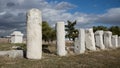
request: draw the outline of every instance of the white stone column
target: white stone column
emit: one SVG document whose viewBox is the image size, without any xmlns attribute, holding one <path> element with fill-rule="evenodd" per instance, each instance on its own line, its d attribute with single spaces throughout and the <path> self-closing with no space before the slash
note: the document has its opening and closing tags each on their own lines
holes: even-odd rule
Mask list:
<svg viewBox="0 0 120 68">
<path fill-rule="evenodd" d="M 111 38 L 112 34 L 112 32 L 108 31 L 104 31 L 104 42 L 105 48 L 112 48 Z"/>
<path fill-rule="evenodd" d="M 41 11 L 40 11 L 37 9 L 32 9 L 28 11 L 27 16 L 27 58 L 32 59 L 41 59 L 42 55 L 42 18 Z"/>
<path fill-rule="evenodd" d="M 80 54 L 85 52 L 85 30 L 83 29 L 79 29 L 79 32 L 78 39 L 75 39 L 74 46 L 75 47 L 74 50 L 76 54 Z"/>
<path fill-rule="evenodd" d="M 85 32 L 85 38 L 86 48 L 92 51 L 95 51 L 96 49 L 95 44 L 95 40 L 93 30 L 92 28 L 88 28 L 90 29 L 86 29 Z"/>
<path fill-rule="evenodd" d="M 105 47 L 103 43 L 103 30 L 99 30 L 95 32 L 95 45 L 101 49 L 105 49 Z"/>
<path fill-rule="evenodd" d="M 117 47 L 120 47 L 120 35 L 118 38 L 118 44 L 119 46 Z"/>
<path fill-rule="evenodd" d="M 57 22 L 56 27 L 57 34 L 56 32 L 57 36 L 57 54 L 60 56 L 65 56 L 67 53 L 65 49 L 65 27 L 64 22 Z"/>
<path fill-rule="evenodd" d="M 118 47 L 118 35 L 112 35 L 112 39 L 111 37 L 112 41 L 112 46 L 116 48 Z"/>
</svg>

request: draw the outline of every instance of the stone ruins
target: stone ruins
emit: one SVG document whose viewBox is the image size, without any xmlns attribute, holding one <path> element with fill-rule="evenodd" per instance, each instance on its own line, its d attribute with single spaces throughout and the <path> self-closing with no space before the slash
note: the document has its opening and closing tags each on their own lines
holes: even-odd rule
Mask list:
<svg viewBox="0 0 120 68">
<path fill-rule="evenodd" d="M 112 35 L 112 38 L 111 39 L 113 47 L 117 48 L 118 46 L 118 35 Z"/>
<path fill-rule="evenodd" d="M 85 29 L 81 28 L 79 30 L 78 38 L 75 39 L 74 44 L 73 50 L 75 54 L 80 54 L 84 53 L 89 50 L 90 51 L 96 51 L 97 49 L 101 50 L 105 50 L 111 48 L 115 48 L 120 47 L 120 35 L 119 37 L 116 35 L 112 35 L 112 32 L 108 31 L 99 30 L 94 33 L 93 30 L 93 28 L 89 28 Z M 26 54 L 27 52 L 26 57 L 29 59 L 41 59 L 42 57 L 42 14 L 40 10 L 36 9 L 32 9 L 27 12 L 27 49 Z M 65 23 L 63 22 L 57 22 L 56 27 L 56 32 L 57 38 L 56 42 L 57 52 L 56 50 L 57 55 L 62 56 L 66 56 L 68 54 L 67 47 L 66 45 L 65 47 Z M 8 51 L 0 51 L 0 56 L 9 55 L 9 57 L 15 58 L 19 56 L 23 56 L 23 51 L 21 50 L 12 50 Z M 11 35 L 11 43 L 22 43 L 23 34 L 22 33 L 18 31 L 14 31 Z"/>
<path fill-rule="evenodd" d="M 93 30 L 92 28 L 89 28 L 85 30 L 85 40 L 86 48 L 89 50 L 95 51 L 96 49 L 95 44 L 95 40 Z"/>
<path fill-rule="evenodd" d="M 60 56 L 64 56 L 68 53 L 67 52 L 65 49 L 65 29 L 64 22 L 59 22 L 56 24 L 56 28 L 57 40 L 57 54 Z"/>
<path fill-rule="evenodd" d="M 95 33 L 95 41 L 96 47 L 97 47 L 104 50 L 105 48 L 103 41 L 103 33 L 105 33 L 101 30 L 97 31 Z"/>
<path fill-rule="evenodd" d="M 23 43 L 23 33 L 22 33 L 19 31 L 15 31 L 11 34 L 10 39 L 10 43 Z"/>
<path fill-rule="evenodd" d="M 85 52 L 85 30 L 83 29 L 79 29 L 79 33 L 78 38 L 75 39 L 74 46 L 74 51 L 76 54 L 80 54 Z"/>
<path fill-rule="evenodd" d="M 111 38 L 112 36 L 112 32 L 108 31 L 105 31 L 104 34 L 104 42 L 105 48 L 112 48 Z"/>
<path fill-rule="evenodd" d="M 118 38 L 118 47 L 120 47 L 120 35 Z"/>
<path fill-rule="evenodd" d="M 42 18 L 41 11 L 40 11 L 37 9 L 32 9 L 28 11 L 27 16 L 27 58 L 32 59 L 41 59 L 42 57 Z"/>
</svg>

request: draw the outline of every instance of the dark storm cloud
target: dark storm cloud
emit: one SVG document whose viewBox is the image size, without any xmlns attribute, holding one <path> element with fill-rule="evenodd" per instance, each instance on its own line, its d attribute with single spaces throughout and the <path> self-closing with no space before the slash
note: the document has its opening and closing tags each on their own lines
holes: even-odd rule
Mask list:
<svg viewBox="0 0 120 68">
<path fill-rule="evenodd" d="M 25 32 L 26 20 L 26 11 L 27 11 L 32 8 L 36 8 L 40 9 L 44 11 L 44 10 L 49 9 L 52 11 L 55 11 L 56 14 L 60 12 L 62 11 L 60 11 L 54 10 L 56 9 L 52 7 L 56 5 L 56 3 L 54 4 L 48 3 L 47 1 L 43 0 L 0 0 L 0 35 L 3 35 L 1 34 L 5 35 L 3 33 L 5 33 L 5 31 L 9 32 L 15 30 L 20 30 Z M 63 3 L 58 3 L 58 7 L 57 8 L 61 7 L 60 8 L 60 9 L 64 8 L 60 6 L 60 4 L 64 6 L 66 8 L 68 7 L 69 9 L 73 7 L 73 5 L 66 2 L 61 2 Z M 48 19 L 48 17 L 44 17 L 44 16 L 42 17 Z M 47 12 L 48 13 L 44 12 L 49 15 L 49 13 Z M 50 20 L 50 22 L 54 22 L 52 21 Z M 53 12 L 51 15 L 54 14 Z"/>
<path fill-rule="evenodd" d="M 5 5 L 8 7 L 14 7 L 15 5 L 15 3 L 11 2 L 9 2 Z"/>
</svg>

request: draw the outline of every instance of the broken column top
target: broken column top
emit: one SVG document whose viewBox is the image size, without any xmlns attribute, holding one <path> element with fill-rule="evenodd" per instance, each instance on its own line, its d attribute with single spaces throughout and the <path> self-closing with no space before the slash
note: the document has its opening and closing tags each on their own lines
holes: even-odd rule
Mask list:
<svg viewBox="0 0 120 68">
<path fill-rule="evenodd" d="M 15 31 L 12 33 L 11 34 L 12 37 L 13 35 L 16 36 L 24 36 L 22 35 L 24 34 L 19 31 Z"/>
<path fill-rule="evenodd" d="M 63 23 L 65 22 L 61 21 L 56 22 L 58 23 L 65 24 Z"/>
<path fill-rule="evenodd" d="M 110 31 L 104 31 L 104 33 L 107 33 L 112 34 L 112 32 Z"/>
<path fill-rule="evenodd" d="M 111 31 L 104 31 L 104 35 L 110 36 L 108 35 L 110 35 L 111 37 L 112 33 Z"/>
<path fill-rule="evenodd" d="M 84 28 L 87 30 L 93 30 L 93 28 Z"/>
<path fill-rule="evenodd" d="M 98 34 L 102 35 L 104 33 L 103 30 L 99 30 L 95 32 L 95 35 Z"/>
<path fill-rule="evenodd" d="M 28 16 L 33 16 L 34 17 L 35 16 L 39 17 L 41 15 L 41 11 L 38 9 L 34 8 L 32 9 L 27 12 Z M 34 16 L 33 15 L 34 13 Z"/>
<path fill-rule="evenodd" d="M 118 37 L 118 35 L 112 35 L 112 37 Z"/>
<path fill-rule="evenodd" d="M 93 28 L 86 28 L 85 31 L 86 33 L 90 33 L 93 32 Z"/>
</svg>

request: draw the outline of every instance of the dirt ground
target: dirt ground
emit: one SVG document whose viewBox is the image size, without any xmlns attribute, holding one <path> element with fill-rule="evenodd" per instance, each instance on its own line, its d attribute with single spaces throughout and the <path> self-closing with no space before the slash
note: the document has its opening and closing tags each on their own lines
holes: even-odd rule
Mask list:
<svg viewBox="0 0 120 68">
<path fill-rule="evenodd" d="M 45 48 L 47 49 L 43 51 L 43 58 L 40 60 L 32 60 L 24 58 L 15 58 L 17 59 L 8 58 L 7 56 L 1 57 L 0 58 L 0 68 L 120 68 L 120 48 L 108 50 L 93 52 L 88 52 L 84 54 L 78 55 L 74 55 L 62 57 L 60 57 L 55 54 L 56 50 L 56 49 L 55 45 L 49 45 L 48 48 Z M 25 44 L 0 44 L 0 50 L 7 50 L 11 49 L 11 46 L 19 46 L 23 47 L 24 50 Z"/>
</svg>

